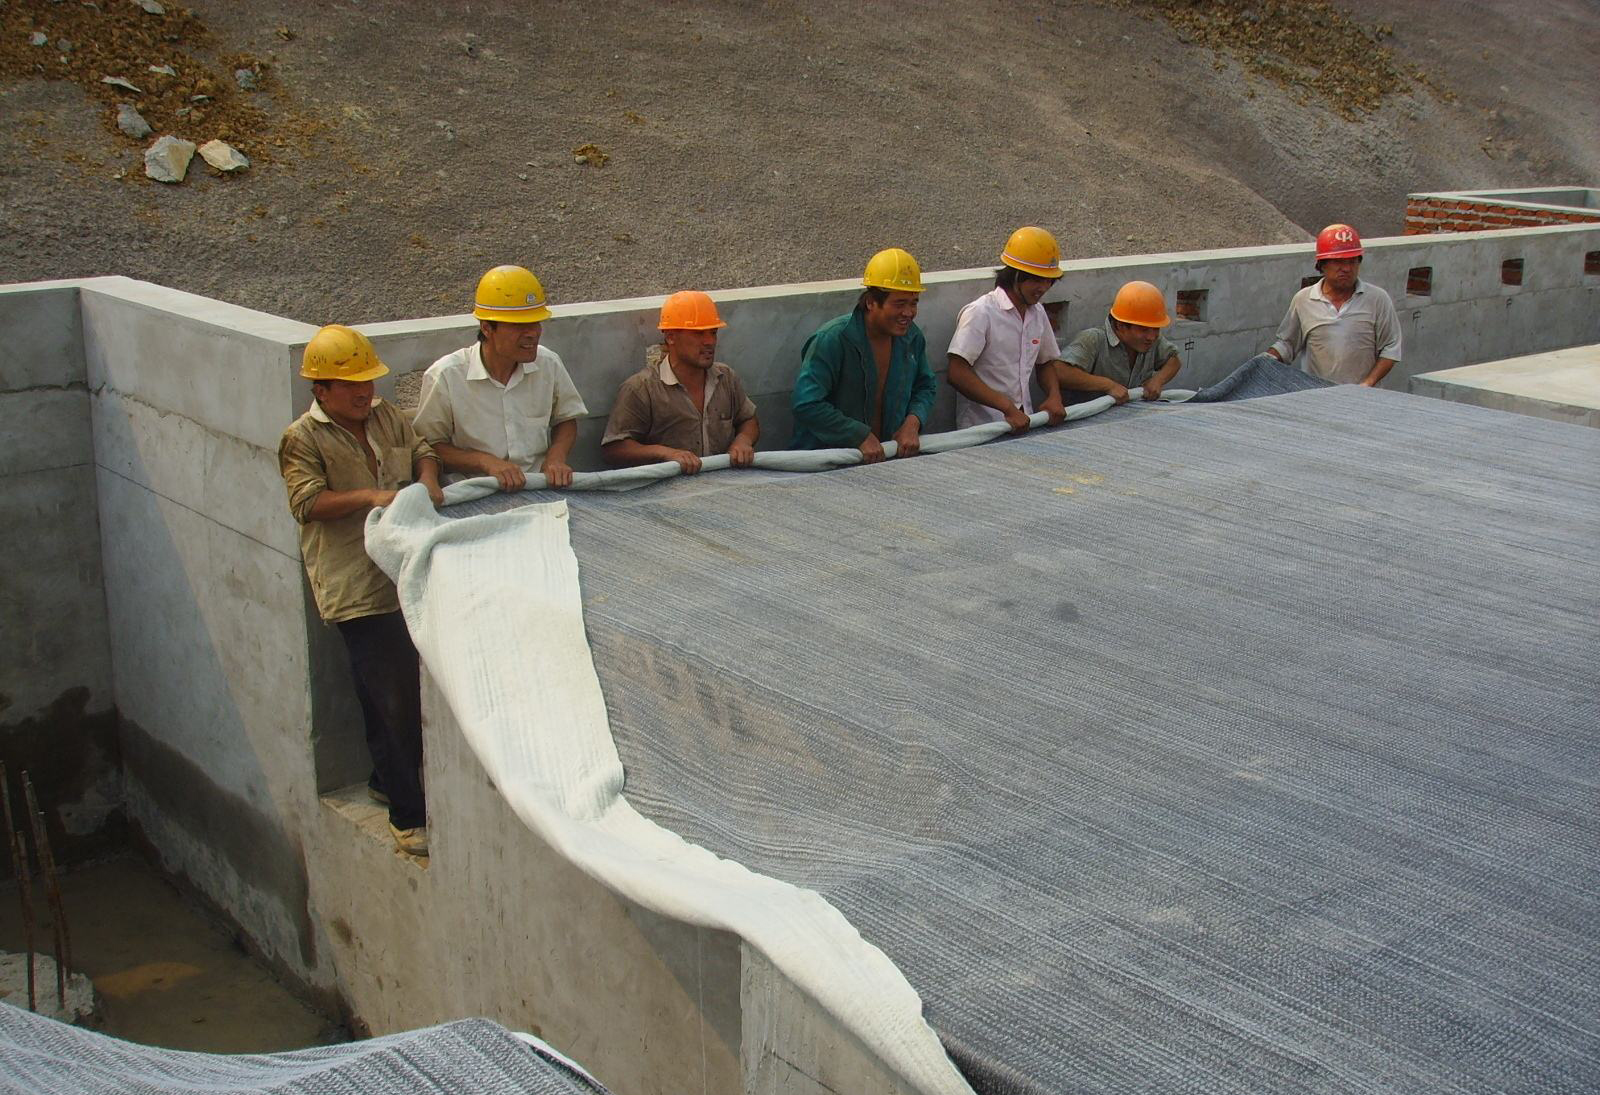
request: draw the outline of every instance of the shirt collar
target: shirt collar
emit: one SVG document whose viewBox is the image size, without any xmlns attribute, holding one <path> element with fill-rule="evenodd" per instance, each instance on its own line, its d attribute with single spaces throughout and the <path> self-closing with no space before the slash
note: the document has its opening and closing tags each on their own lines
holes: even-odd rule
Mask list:
<svg viewBox="0 0 1600 1095">
<path fill-rule="evenodd" d="M 1121 345 L 1120 340 L 1114 330 L 1114 326 L 1109 314 L 1104 324 L 1104 328 L 1108 343 L 1112 347 L 1117 347 Z"/>
<path fill-rule="evenodd" d="M 991 295 L 994 296 L 1000 308 L 1011 311 L 1020 315 L 1022 314 L 1003 287 L 996 286 Z"/>
<path fill-rule="evenodd" d="M 484 364 L 482 354 L 482 343 L 474 343 L 469 349 L 465 376 L 469 380 L 492 380 Z M 513 386 L 526 374 L 533 363 L 517 363 L 508 377 L 505 387 L 509 388 Z"/>
<path fill-rule="evenodd" d="M 663 352 L 657 365 L 658 375 L 664 384 L 671 386 L 675 386 L 680 383 L 671 367 L 669 356 Z"/>
<path fill-rule="evenodd" d="M 1332 302 L 1323 294 L 1323 281 L 1320 277 L 1312 286 L 1309 298 L 1315 300 Z M 1351 298 L 1364 292 L 1364 283 L 1359 277 L 1352 291 Z"/>
<path fill-rule="evenodd" d="M 319 402 L 313 397 L 309 413 L 314 420 L 323 423 L 337 425 L 326 413 Z M 375 408 L 384 401 L 380 398 L 375 396 L 371 405 Z"/>
</svg>

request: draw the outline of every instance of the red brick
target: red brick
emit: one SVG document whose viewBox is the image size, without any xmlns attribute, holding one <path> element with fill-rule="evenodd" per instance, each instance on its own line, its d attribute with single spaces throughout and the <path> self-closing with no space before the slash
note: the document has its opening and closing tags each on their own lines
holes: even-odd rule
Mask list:
<svg viewBox="0 0 1600 1095">
<path fill-rule="evenodd" d="M 1501 216 L 1488 216 L 1484 218 L 1486 223 L 1493 225 L 1497 225 L 1501 226 L 1511 224 L 1509 218 Z"/>
</svg>

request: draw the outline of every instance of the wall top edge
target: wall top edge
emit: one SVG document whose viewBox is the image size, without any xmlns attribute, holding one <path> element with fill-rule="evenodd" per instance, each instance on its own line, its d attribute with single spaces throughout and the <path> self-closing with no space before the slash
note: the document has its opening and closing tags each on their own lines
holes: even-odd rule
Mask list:
<svg viewBox="0 0 1600 1095">
<path fill-rule="evenodd" d="M 257 337 L 274 342 L 291 344 L 308 340 L 318 329 L 313 325 L 158 284 L 121 276 L 84 279 L 80 290 L 86 295 L 101 296 L 210 326 L 222 327 L 233 333 Z"/>
<path fill-rule="evenodd" d="M 1581 204 L 1567 205 L 1549 201 L 1518 201 L 1513 195 L 1524 194 L 1570 194 L 1581 201 L 1589 196 L 1600 192 L 1590 188 L 1527 188 L 1516 190 L 1492 191 L 1423 192 L 1407 194 L 1408 201 L 1446 200 L 1475 202 L 1528 210 L 1536 212 L 1551 211 L 1596 214 L 1596 207 Z"/>
</svg>

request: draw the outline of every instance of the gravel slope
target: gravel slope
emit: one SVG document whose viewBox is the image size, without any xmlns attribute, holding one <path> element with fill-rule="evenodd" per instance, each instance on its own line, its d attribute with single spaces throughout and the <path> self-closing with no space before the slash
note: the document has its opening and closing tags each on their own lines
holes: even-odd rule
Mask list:
<svg viewBox="0 0 1600 1095">
<path fill-rule="evenodd" d="M 910 8 L 836 2 L 669 4 L 335 2 L 191 3 L 214 36 L 213 53 L 263 58 L 280 95 L 263 106 L 321 122 L 321 134 L 280 150 L 239 178 L 212 177 L 197 160 L 181 188 L 143 180 L 138 143 L 107 128 L 108 107 L 67 82 L 0 82 L 0 281 L 123 273 L 312 322 L 380 320 L 465 311 L 478 273 L 502 260 L 532 265 L 557 302 L 849 276 L 881 245 L 905 245 L 930 269 L 990 264 L 1009 229 L 1030 221 L 1051 227 L 1075 256 L 1298 241 L 1331 219 L 1349 219 L 1371 235 L 1399 232 L 1406 191 L 1430 187 L 1595 183 L 1600 177 L 1600 5 L 1572 0 L 1541 4 L 1350 0 L 1357 17 L 1392 24 L 1394 50 L 1458 97 L 1450 103 L 1419 87 L 1355 122 L 1284 90 L 1126 7 L 1091 2 L 1032 7 L 940 0 Z M 573 149 L 593 143 L 610 157 L 603 167 L 574 162 Z M 13 9 L 49 9 L 48 0 L 9 0 Z"/>
</svg>

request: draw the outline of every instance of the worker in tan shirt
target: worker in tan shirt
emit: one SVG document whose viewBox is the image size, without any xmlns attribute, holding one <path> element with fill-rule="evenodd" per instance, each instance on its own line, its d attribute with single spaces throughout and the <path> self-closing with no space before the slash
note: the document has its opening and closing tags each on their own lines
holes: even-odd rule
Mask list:
<svg viewBox="0 0 1600 1095">
<path fill-rule="evenodd" d="M 703 456 L 727 453 L 734 468 L 750 466 L 760 430 L 755 408 L 733 368 L 714 359 L 719 330 L 726 327 L 709 295 L 692 290 L 675 293 L 664 302 L 658 326 L 664 341 L 647 349 L 645 367 L 622 383 L 602 441 L 602 454 L 613 466 L 675 461 L 687 475 L 699 472 Z"/>
<path fill-rule="evenodd" d="M 436 505 L 443 504 L 438 457 L 399 410 L 373 396 L 373 380 L 388 373 L 366 336 L 348 327 L 332 324 L 319 330 L 304 350 L 301 375 L 312 380 L 313 406 L 285 430 L 279 445 L 280 470 L 286 485 L 290 512 L 300 524 L 301 551 L 319 613 L 324 622 L 337 625 L 347 646 L 373 766 L 368 793 L 388 807 L 391 834 L 400 850 L 419 857 L 429 854 L 421 773 L 422 753 L 419 663 L 392 583 L 367 554 L 364 545 L 365 518 L 373 508 L 390 504 L 399 489 L 415 481 L 423 483 Z"/>
</svg>

